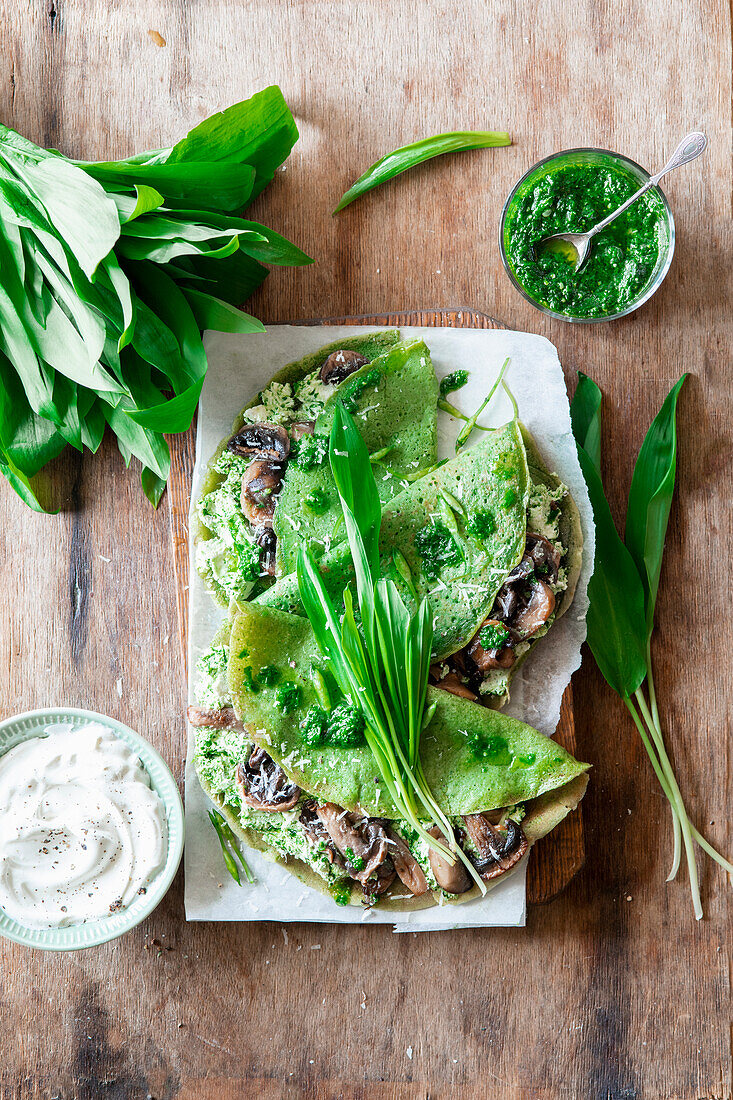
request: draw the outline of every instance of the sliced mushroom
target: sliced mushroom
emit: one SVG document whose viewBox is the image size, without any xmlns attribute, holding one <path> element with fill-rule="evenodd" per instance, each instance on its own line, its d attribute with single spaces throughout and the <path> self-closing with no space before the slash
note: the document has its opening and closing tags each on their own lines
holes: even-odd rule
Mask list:
<svg viewBox="0 0 733 1100">
<path fill-rule="evenodd" d="M 471 888 L 472 880 L 464 864 L 457 858 L 452 865 L 437 852 L 431 848 L 429 854 L 429 860 L 432 871 L 439 886 L 448 893 L 455 894 L 465 893 Z M 431 836 L 445 842 L 445 838 L 439 827 L 435 825 L 428 830 Z"/>
<path fill-rule="evenodd" d="M 369 362 L 367 358 L 352 350 L 343 349 L 332 352 L 322 365 L 319 376 L 322 382 L 333 385 L 337 385 L 350 375 Z"/>
<path fill-rule="evenodd" d="M 227 450 L 244 457 L 263 458 L 284 462 L 288 457 L 290 450 L 290 438 L 288 433 L 282 425 L 262 422 L 244 425 L 227 443 Z"/>
<path fill-rule="evenodd" d="M 390 826 L 386 823 L 385 828 L 388 838 L 390 856 L 396 872 L 401 881 L 414 896 L 421 896 L 427 892 L 428 886 L 424 872 L 401 836 Z"/>
<path fill-rule="evenodd" d="M 530 557 L 539 576 L 546 576 L 553 584 L 557 581 L 561 557 L 560 551 L 545 537 L 537 534 L 528 532 L 526 538 L 526 547 L 525 554 Z"/>
<path fill-rule="evenodd" d="M 519 612 L 514 621 L 514 627 L 519 634 L 525 638 L 537 632 L 549 619 L 555 609 L 555 596 L 551 588 L 545 581 L 539 580 L 532 588 L 530 599 L 526 606 Z"/>
<path fill-rule="evenodd" d="M 299 823 L 309 840 L 316 845 L 323 844 L 323 852 L 330 863 L 346 871 L 346 863 L 343 857 L 334 844 L 325 826 L 318 815 L 316 801 L 311 799 L 304 803 L 299 818 Z"/>
<path fill-rule="evenodd" d="M 194 706 L 189 706 L 187 710 L 188 719 L 191 725 L 196 728 L 208 727 L 219 729 L 233 729 L 244 733 L 244 726 L 236 716 L 232 707 L 226 707 L 207 709 Z"/>
<path fill-rule="evenodd" d="M 309 421 L 297 422 L 291 423 L 290 430 L 291 438 L 296 441 L 300 440 L 304 436 L 309 435 L 313 435 L 315 430 L 315 423 L 314 419 Z"/>
<path fill-rule="evenodd" d="M 486 626 L 500 627 L 504 625 L 497 620 L 489 618 L 483 624 L 468 647 L 468 654 L 482 673 L 487 672 L 492 669 L 508 669 L 513 665 L 516 659 L 516 655 L 513 648 L 511 635 L 507 638 L 507 643 L 499 648 L 485 649 L 482 645 L 480 639 L 481 632 Z"/>
<path fill-rule="evenodd" d="M 485 881 L 495 878 L 505 873 L 519 862 L 528 848 L 528 842 L 519 825 L 507 819 L 505 832 L 491 824 L 486 815 L 480 813 L 462 817 L 466 832 L 479 854 L 478 858 L 468 853 L 476 869 Z"/>
<path fill-rule="evenodd" d="M 389 857 L 389 842 L 384 828 L 380 820 L 363 817 L 345 810 L 333 803 L 318 803 L 316 811 L 338 851 L 346 858 L 348 874 L 361 883 L 367 893 L 382 894 L 394 880 L 394 868 Z M 388 860 L 388 867 L 383 867 Z"/>
<path fill-rule="evenodd" d="M 271 812 L 281 812 L 293 809 L 299 800 L 301 792 L 300 788 L 289 779 L 281 767 L 262 748 L 254 747 L 247 759 L 237 766 L 236 778 L 242 792 L 242 799 L 245 804 L 255 809 Z"/>
<path fill-rule="evenodd" d="M 464 684 L 457 673 L 453 671 L 448 672 L 445 676 L 442 676 L 442 668 L 439 664 L 431 667 L 431 674 L 435 680 L 435 686 L 459 697 L 471 700 L 476 701 L 477 697 L 467 684 Z"/>
<path fill-rule="evenodd" d="M 274 577 L 276 570 L 276 555 L 277 537 L 272 527 L 263 525 L 259 527 L 255 530 L 255 542 L 260 549 L 260 565 L 263 571 Z"/>
<path fill-rule="evenodd" d="M 253 526 L 271 526 L 276 504 L 276 498 L 281 486 L 284 470 L 284 466 L 266 459 L 260 459 L 251 463 L 242 477 L 241 498 L 242 512 Z"/>
</svg>

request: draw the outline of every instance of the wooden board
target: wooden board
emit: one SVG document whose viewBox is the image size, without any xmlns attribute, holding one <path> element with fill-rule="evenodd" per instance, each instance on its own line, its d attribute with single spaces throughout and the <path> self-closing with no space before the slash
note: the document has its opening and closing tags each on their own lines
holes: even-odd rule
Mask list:
<svg viewBox="0 0 733 1100">
<path fill-rule="evenodd" d="M 655 658 L 663 724 L 683 792 L 697 823 L 729 856 L 733 850 L 731 738 L 733 622 L 730 612 L 733 452 L 731 363 L 731 20 L 727 0 L 524 2 L 520 0 L 415 0 L 411 3 L 307 0 L 147 0 L 13 0 L 0 21 L 0 119 L 35 140 L 81 158 L 107 158 L 171 144 L 195 121 L 274 81 L 282 86 L 302 135 L 288 164 L 253 207 L 250 215 L 290 237 L 317 260 L 311 268 L 275 270 L 246 308 L 268 324 L 287 317 L 341 316 L 455 303 L 491 309 L 511 327 L 545 334 L 557 346 L 570 389 L 580 368 L 604 390 L 603 473 L 614 515 L 621 525 L 634 457 L 652 416 L 683 369 L 692 373 L 681 395 L 678 480 L 660 592 Z M 10 1100 L 440 1100 L 731 1100 L 731 887 L 724 873 L 699 859 L 706 919 L 693 921 L 685 878 L 665 884 L 672 842 L 668 808 L 625 710 L 587 658 L 573 682 L 578 753 L 595 765 L 584 807 L 586 865 L 556 901 L 529 909 L 527 929 L 394 936 L 388 929 L 290 925 L 287 944 L 277 925 L 185 924 L 180 877 L 157 913 L 122 941 L 70 957 L 48 956 L 0 941 L 0 1098 Z M 57 702 L 92 707 L 138 727 L 183 777 L 185 699 L 168 508 L 153 512 L 111 445 L 92 460 L 67 452 L 48 479 L 58 516 L 32 516 L 0 482 L 0 716 Z M 502 202 L 520 175 L 542 155 L 581 144 L 617 149 L 653 170 L 692 126 L 706 130 L 711 144 L 701 160 L 664 178 L 677 225 L 676 255 L 665 284 L 651 302 L 624 321 L 580 327 L 544 318 L 506 280 L 498 256 L 497 227 Z M 386 151 L 432 133 L 470 128 L 509 128 L 514 146 L 435 159 L 358 201 L 334 219 L 329 213 L 349 183 Z"/>
</svg>

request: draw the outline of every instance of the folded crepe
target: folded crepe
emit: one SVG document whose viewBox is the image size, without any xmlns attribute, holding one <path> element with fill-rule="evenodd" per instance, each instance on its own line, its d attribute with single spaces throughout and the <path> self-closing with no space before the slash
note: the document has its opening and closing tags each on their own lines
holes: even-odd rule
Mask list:
<svg viewBox="0 0 733 1100">
<path fill-rule="evenodd" d="M 226 662 L 227 684 L 203 699 L 214 706 L 190 708 L 189 717 L 197 729 L 196 767 L 203 786 L 244 842 L 274 857 L 302 880 L 343 902 L 378 901 L 380 908 L 406 909 L 467 900 L 480 894 L 460 862 L 452 867 L 439 860 L 403 819 L 386 791 L 373 756 L 363 739 L 314 745 L 308 742 L 310 717 L 321 705 L 315 682 L 320 675 L 334 698 L 334 686 L 306 619 L 247 603 L 217 640 L 220 674 Z M 524 723 L 441 690 L 429 688 L 428 704 L 435 703 L 435 712 L 422 735 L 420 755 L 427 782 L 488 889 L 520 863 L 533 843 L 557 825 L 579 802 L 586 788 L 588 766 Z"/>
<path fill-rule="evenodd" d="M 437 460 L 437 384 L 428 349 L 421 339 L 402 343 L 396 329 L 341 340 L 283 368 L 235 420 L 233 431 L 220 445 L 212 459 L 195 515 L 194 530 L 197 568 L 217 601 L 226 607 L 230 599 L 250 599 L 272 582 L 270 577 L 293 571 L 299 542 L 307 536 L 316 553 L 330 546 L 341 514 L 327 456 L 328 438 L 336 399 L 345 403 L 356 419 L 373 459 L 381 500 L 389 500 L 423 467 L 432 467 Z"/>
</svg>

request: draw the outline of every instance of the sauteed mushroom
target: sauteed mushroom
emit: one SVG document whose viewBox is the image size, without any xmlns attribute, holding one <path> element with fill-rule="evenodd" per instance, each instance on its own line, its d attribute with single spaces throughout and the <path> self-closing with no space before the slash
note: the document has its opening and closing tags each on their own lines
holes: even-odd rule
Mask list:
<svg viewBox="0 0 733 1100">
<path fill-rule="evenodd" d="M 266 459 L 260 459 L 251 463 L 242 477 L 241 500 L 242 511 L 252 525 L 271 526 L 276 504 L 276 497 L 281 485 L 284 470 L 283 466 Z"/>
<path fill-rule="evenodd" d="M 367 364 L 369 360 L 355 351 L 343 349 L 332 352 L 322 365 L 319 376 L 322 382 L 334 385 L 338 384 L 361 367 Z"/>
<path fill-rule="evenodd" d="M 441 676 L 442 670 L 442 665 L 431 666 L 430 673 L 434 680 L 437 687 L 461 698 L 465 698 L 475 702 L 477 697 L 467 684 L 464 684 L 457 673 L 453 671 L 448 672 L 445 676 Z"/>
<path fill-rule="evenodd" d="M 484 648 L 481 642 L 481 632 L 486 627 L 493 627 L 498 628 L 504 625 L 495 619 L 487 618 L 468 647 L 468 654 L 482 673 L 486 672 L 492 669 L 509 669 L 516 660 L 516 655 L 512 647 L 513 639 L 511 634 L 507 635 L 506 644 L 493 648 Z"/>
<path fill-rule="evenodd" d="M 361 883 L 365 890 L 372 894 L 381 894 L 388 888 L 396 875 L 389 856 L 389 842 L 384 828 L 380 820 L 363 817 L 342 809 L 334 803 L 318 803 L 316 811 L 338 851 L 346 858 L 349 875 Z"/>
<path fill-rule="evenodd" d="M 479 813 L 462 817 L 466 831 L 479 854 L 477 858 L 468 853 L 476 869 L 485 881 L 498 877 L 517 864 L 528 849 L 528 842 L 519 825 L 507 819 L 505 833 L 492 825 L 485 814 Z"/>
<path fill-rule="evenodd" d="M 545 537 L 537 534 L 528 532 L 526 538 L 526 547 L 525 554 L 530 557 L 538 574 L 547 577 L 553 584 L 557 581 L 561 557 L 560 551 Z"/>
<path fill-rule="evenodd" d="M 292 439 L 296 441 L 307 435 L 313 435 L 315 430 L 315 423 L 314 419 L 309 421 L 295 422 L 291 424 L 290 431 Z"/>
<path fill-rule="evenodd" d="M 404 841 L 392 827 L 385 823 L 385 830 L 388 836 L 389 852 L 396 872 L 401 881 L 414 896 L 421 896 L 427 892 L 428 886 L 424 872 Z"/>
<path fill-rule="evenodd" d="M 457 858 L 452 865 L 439 854 L 431 848 L 429 854 L 429 860 L 432 871 L 439 886 L 448 893 L 455 894 L 464 893 L 471 888 L 471 878 L 464 864 Z M 428 830 L 431 836 L 437 839 L 445 841 L 445 837 L 439 827 L 435 825 Z"/>
<path fill-rule="evenodd" d="M 555 609 L 555 596 L 550 587 L 545 581 L 540 580 L 533 586 L 529 601 L 514 619 L 514 627 L 522 637 L 529 637 L 542 627 L 549 619 Z"/>
<path fill-rule="evenodd" d="M 236 779 L 241 789 L 243 802 L 254 809 L 272 812 L 280 812 L 293 809 L 297 803 L 301 793 L 300 788 L 289 779 L 281 767 L 261 748 L 255 746 L 247 759 L 237 766 Z"/>
<path fill-rule="evenodd" d="M 255 541 L 260 550 L 260 564 L 263 571 L 273 576 L 275 575 L 277 537 L 271 526 L 262 525 L 255 530 Z"/>
<path fill-rule="evenodd" d="M 323 852 L 331 864 L 345 870 L 346 866 L 345 860 L 334 844 L 328 831 L 318 815 L 316 801 L 312 799 L 304 803 L 299 816 L 299 823 L 309 840 L 315 845 L 324 844 Z"/>
<path fill-rule="evenodd" d="M 219 729 L 232 729 L 244 732 L 243 724 L 236 716 L 232 707 L 225 707 L 213 709 L 202 708 L 195 706 L 189 706 L 187 712 L 189 723 L 196 728 L 209 727 Z"/>
<path fill-rule="evenodd" d="M 286 430 L 283 426 L 271 423 L 261 422 L 246 424 L 227 442 L 227 450 L 244 457 L 252 457 L 283 461 L 287 460 L 290 450 L 290 438 Z"/>
</svg>

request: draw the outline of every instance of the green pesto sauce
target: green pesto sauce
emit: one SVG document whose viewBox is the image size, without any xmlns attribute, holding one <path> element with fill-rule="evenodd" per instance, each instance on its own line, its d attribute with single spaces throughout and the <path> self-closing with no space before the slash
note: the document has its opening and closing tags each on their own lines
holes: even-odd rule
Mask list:
<svg viewBox="0 0 733 1100">
<path fill-rule="evenodd" d="M 328 455 L 329 440 L 327 436 L 316 434 L 312 435 L 305 435 L 293 445 L 291 452 L 291 460 L 299 467 L 304 470 L 310 470 L 322 464 Z"/>
<path fill-rule="evenodd" d="M 327 510 L 330 503 L 330 495 L 328 491 L 322 488 L 316 488 L 305 496 L 304 503 L 307 508 L 313 513 L 317 515 L 323 515 Z"/>
<path fill-rule="evenodd" d="M 430 578 L 437 577 L 442 567 L 455 564 L 462 559 L 462 552 L 445 523 L 441 520 L 435 520 L 418 531 L 415 537 L 415 549 L 422 558 L 425 574 Z"/>
<path fill-rule="evenodd" d="M 306 744 L 312 747 L 327 745 L 346 748 L 355 746 L 363 742 L 365 725 L 363 714 L 359 709 L 343 701 L 328 714 L 324 708 L 317 705 L 310 706 L 299 726 L 299 732 L 302 739 Z"/>
<path fill-rule="evenodd" d="M 484 539 L 492 535 L 496 530 L 496 522 L 490 511 L 486 510 L 477 510 L 469 516 L 467 527 L 468 532 L 476 537 Z"/>
<path fill-rule="evenodd" d="M 500 735 L 494 735 L 488 736 L 482 733 L 476 733 L 468 738 L 468 746 L 469 750 L 475 758 L 492 766 L 509 767 L 513 769 L 531 767 L 535 762 L 537 756 L 533 753 L 522 755 L 513 753 L 504 737 Z"/>
<path fill-rule="evenodd" d="M 302 695 L 301 687 L 297 684 L 291 681 L 285 681 L 277 689 L 275 694 L 277 706 L 284 715 L 289 715 L 300 706 Z"/>
<path fill-rule="evenodd" d="M 439 388 L 440 396 L 445 397 L 450 393 L 455 391 L 465 386 L 468 380 L 469 374 L 468 370 L 456 370 L 445 377 L 440 381 Z"/>
<path fill-rule="evenodd" d="M 504 224 L 504 248 L 515 278 L 533 300 L 557 313 L 580 318 L 604 317 L 620 312 L 636 301 L 647 287 L 668 244 L 665 212 L 661 196 L 652 189 L 592 240 L 590 255 L 577 273 L 562 252 L 545 250 L 535 255 L 534 246 L 545 237 L 560 232 L 585 232 L 620 205 L 640 186 L 638 182 L 625 167 L 609 156 L 603 163 L 547 164 L 540 167 L 515 195 L 509 207 Z"/>
</svg>

